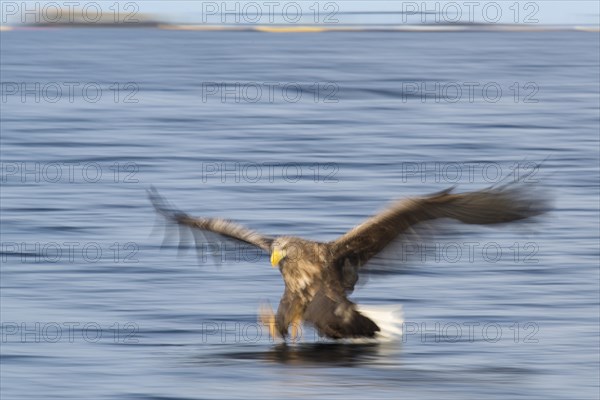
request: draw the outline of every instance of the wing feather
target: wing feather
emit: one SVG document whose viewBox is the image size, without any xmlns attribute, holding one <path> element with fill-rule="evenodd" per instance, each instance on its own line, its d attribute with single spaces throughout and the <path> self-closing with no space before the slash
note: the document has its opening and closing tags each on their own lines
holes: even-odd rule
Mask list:
<svg viewBox="0 0 600 400">
<path fill-rule="evenodd" d="M 266 252 L 270 252 L 270 248 L 273 238 L 265 236 L 255 231 L 229 220 L 218 218 L 201 218 L 193 217 L 173 207 L 153 188 L 147 192 L 151 201 L 156 211 L 167 219 L 180 225 L 206 232 L 212 232 L 228 238 L 236 240 L 258 247 Z"/>
<path fill-rule="evenodd" d="M 451 218 L 467 224 L 495 224 L 519 220 L 543 213 L 546 208 L 546 203 L 543 199 L 527 197 L 522 187 L 507 185 L 500 187 L 494 187 L 474 192 L 453 194 L 452 188 L 429 196 L 405 199 L 395 203 L 391 207 L 354 228 L 333 242 L 329 243 L 333 264 L 339 268 L 360 267 L 381 251 L 397 237 L 403 233 L 411 232 L 413 226 L 426 221 L 441 218 Z"/>
</svg>

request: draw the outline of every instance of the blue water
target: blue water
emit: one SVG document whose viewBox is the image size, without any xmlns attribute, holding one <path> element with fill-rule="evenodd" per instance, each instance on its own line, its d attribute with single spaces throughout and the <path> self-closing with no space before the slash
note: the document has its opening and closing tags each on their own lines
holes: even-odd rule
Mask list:
<svg viewBox="0 0 600 400">
<path fill-rule="evenodd" d="M 60 29 L 2 32 L 2 109 L 1 398 L 173 399 L 244 398 L 597 399 L 599 395 L 599 196 L 599 35 L 581 32 L 247 34 L 232 32 L 185 32 L 144 29 Z M 404 264 L 392 256 L 384 273 L 372 275 L 352 296 L 358 303 L 403 305 L 406 335 L 401 341 L 377 345 L 333 345 L 320 342 L 307 327 L 301 344 L 285 346 L 271 342 L 255 323 L 259 305 L 268 299 L 275 307 L 284 286 L 264 255 L 240 256 L 240 247 L 220 251 L 177 251 L 175 232 L 167 231 L 166 245 L 145 191 L 153 185 L 180 207 L 196 215 L 225 216 L 269 234 L 293 234 L 321 240 L 333 239 L 398 197 L 434 192 L 458 183 L 458 190 L 471 190 L 526 174 L 544 161 L 529 179 L 554 199 L 553 211 L 533 223 L 494 228 L 450 227 L 416 261 Z"/>
</svg>

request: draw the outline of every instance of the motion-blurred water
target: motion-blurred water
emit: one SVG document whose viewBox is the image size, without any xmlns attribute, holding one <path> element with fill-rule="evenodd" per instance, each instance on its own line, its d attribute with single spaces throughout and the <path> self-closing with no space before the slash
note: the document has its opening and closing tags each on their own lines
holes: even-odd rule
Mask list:
<svg viewBox="0 0 600 400">
<path fill-rule="evenodd" d="M 183 32 L 146 29 L 59 29 L 2 32 L 2 197 L 1 390 L 3 399 L 65 398 L 176 399 L 219 398 L 484 398 L 597 399 L 599 394 L 598 149 L 599 35 L 581 32 L 252 34 L 231 32 Z M 266 257 L 243 256 L 233 247 L 218 266 L 213 258 L 178 251 L 172 242 L 161 250 L 162 234 L 151 235 L 156 218 L 144 192 L 152 184 L 180 207 L 196 215 L 226 216 L 266 233 L 299 235 L 329 241 L 400 196 L 435 192 L 459 182 L 458 190 L 475 189 L 528 173 L 543 159 L 545 164 L 530 177 L 556 198 L 553 211 L 535 224 L 489 228 L 457 227 L 408 265 L 392 260 L 396 272 L 372 276 L 352 297 L 362 304 L 403 304 L 406 334 L 400 343 L 355 346 L 320 343 L 308 328 L 303 344 L 286 347 L 272 343 L 255 323 L 258 306 L 265 299 L 276 305 L 284 287 Z"/>
</svg>

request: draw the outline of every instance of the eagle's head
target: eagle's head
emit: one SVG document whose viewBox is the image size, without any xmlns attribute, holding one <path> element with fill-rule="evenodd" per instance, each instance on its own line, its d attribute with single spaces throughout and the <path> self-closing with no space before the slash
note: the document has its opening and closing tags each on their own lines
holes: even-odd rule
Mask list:
<svg viewBox="0 0 600 400">
<path fill-rule="evenodd" d="M 289 259 L 298 260 L 302 249 L 302 247 L 297 238 L 289 237 L 279 237 L 272 242 L 271 249 L 271 255 L 270 260 L 273 267 L 277 267 L 282 268 L 285 261 Z"/>
</svg>

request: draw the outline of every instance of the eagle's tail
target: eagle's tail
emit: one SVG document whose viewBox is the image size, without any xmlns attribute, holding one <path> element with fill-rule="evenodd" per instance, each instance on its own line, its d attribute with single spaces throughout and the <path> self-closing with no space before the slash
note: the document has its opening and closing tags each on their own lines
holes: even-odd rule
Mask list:
<svg viewBox="0 0 600 400">
<path fill-rule="evenodd" d="M 372 320 L 381 330 L 376 334 L 375 339 L 380 342 L 388 342 L 400 340 L 402 338 L 404 318 L 401 305 L 358 305 L 358 311 L 365 316 Z"/>
</svg>

